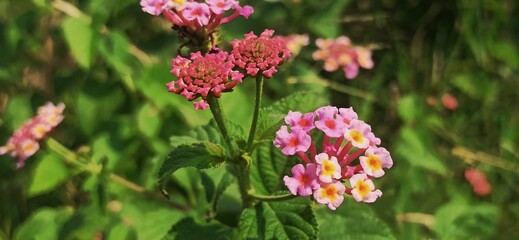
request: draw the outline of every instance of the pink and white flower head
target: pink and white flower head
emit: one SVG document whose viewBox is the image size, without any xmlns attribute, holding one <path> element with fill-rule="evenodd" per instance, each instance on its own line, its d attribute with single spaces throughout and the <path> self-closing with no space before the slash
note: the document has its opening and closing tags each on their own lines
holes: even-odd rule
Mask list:
<svg viewBox="0 0 519 240">
<path fill-rule="evenodd" d="M 346 188 L 341 182 L 338 181 L 336 182 L 324 184 L 321 184 L 320 188 L 314 191 L 313 196 L 316 201 L 322 204 L 326 205 L 332 210 L 336 210 L 342 203 L 344 199 L 344 195 Z"/>
<path fill-rule="evenodd" d="M 319 178 L 320 181 L 324 183 L 331 183 L 336 179 L 340 179 L 341 177 L 341 168 L 338 162 L 337 163 L 337 158 L 333 156 L 329 157 L 327 153 L 321 153 L 315 156 L 315 160 L 317 164 L 317 174 Z"/>
<path fill-rule="evenodd" d="M 377 147 L 380 143 L 380 139 L 373 134 L 369 125 L 358 119 L 357 113 L 351 108 L 339 108 L 332 106 L 324 106 L 311 113 L 303 113 L 290 111 L 284 119 L 286 124 L 281 126 L 273 143 L 286 156 L 298 155 L 302 163 L 293 168 L 293 178 L 285 176 L 285 184 L 294 195 L 301 183 L 296 176 L 315 170 L 315 175 L 311 174 L 316 180 L 320 187 L 313 190 L 313 197 L 317 202 L 328 205 L 329 209 L 335 209 L 343 202 L 343 194 L 352 195 L 357 201 L 372 202 L 382 195 L 381 190 L 375 190 L 371 177 L 383 177 L 385 169 L 391 168 L 393 163 L 389 153 L 385 148 Z M 312 137 L 318 137 L 323 136 L 319 142 L 322 147 L 318 146 L 312 141 Z M 347 188 L 341 183 L 349 180 L 353 188 Z M 305 188 L 305 195 L 310 192 L 309 188 Z"/>
<path fill-rule="evenodd" d="M 336 39 L 322 39 L 320 38 L 315 41 L 319 49 L 313 53 L 313 59 L 317 61 L 324 61 L 324 70 L 331 72 L 338 70 L 341 66 L 347 79 L 353 79 L 358 75 L 359 67 L 367 69 L 372 69 L 374 64 L 371 57 L 371 50 L 365 48 L 352 45 L 350 39 L 344 35 Z"/>
<path fill-rule="evenodd" d="M 140 3 L 141 6 L 143 11 L 156 16 L 160 15 L 163 11 L 171 7 L 172 7 L 171 1 L 169 0 L 141 0 Z"/>
<path fill-rule="evenodd" d="M 289 111 L 289 112 L 285 118 L 284 117 L 285 123 L 286 123 L 290 125 L 292 129 L 301 129 L 307 132 L 308 132 L 314 128 L 315 128 L 314 124 L 315 114 L 313 113 L 307 113 L 303 115 L 302 113 Z"/>
<path fill-rule="evenodd" d="M 265 29 L 258 38 L 253 32 L 251 32 L 245 35 L 243 40 L 234 39 L 231 43 L 233 48 L 232 53 L 235 65 L 247 73 L 247 75 L 254 77 L 259 73 L 268 78 L 271 78 L 273 74 L 277 72 L 277 67 L 284 63 L 291 55 L 283 39 L 279 37 L 272 37 L 274 33 L 274 30 Z"/>
<path fill-rule="evenodd" d="M 169 91 L 180 95 L 191 101 L 199 97 L 203 98 L 198 102 L 194 103 L 195 108 L 203 110 L 209 106 L 206 101 L 209 94 L 220 97 L 223 91 L 231 91 L 233 87 L 242 82 L 244 76 L 240 72 L 233 70 L 234 65 L 232 62 L 232 57 L 225 52 L 209 53 L 203 55 L 199 52 L 191 53 L 189 60 L 179 55 L 172 60 L 172 68 L 171 73 L 178 77 L 178 80 L 170 82 L 166 85 Z"/>
<path fill-rule="evenodd" d="M 9 153 L 11 157 L 18 158 L 17 168 L 22 168 L 25 164 L 25 160 L 36 153 L 40 147 L 38 141 L 46 137 L 63 119 L 63 113 L 65 106 L 62 102 L 56 106 L 51 103 L 47 103 L 39 108 L 36 116 L 26 121 L 21 127 L 16 130 L 5 145 L 0 147 L 0 155 Z"/>
<path fill-rule="evenodd" d="M 354 199 L 358 202 L 364 202 L 371 203 L 375 201 L 378 197 L 382 196 L 382 193 L 379 189 L 375 190 L 375 187 L 371 179 L 368 178 L 366 174 L 356 174 L 350 178 L 350 183 L 352 188 L 351 192 Z"/>
<path fill-rule="evenodd" d="M 293 155 L 297 152 L 305 152 L 309 149 L 311 142 L 311 138 L 304 130 L 298 129 L 293 129 L 290 134 L 286 126 L 282 126 L 276 133 L 276 137 L 274 141 L 274 145 L 279 148 L 282 148 L 281 152 L 285 155 Z"/>
<path fill-rule="evenodd" d="M 199 34 L 210 35 L 222 24 L 229 22 L 239 16 L 242 16 L 247 19 L 253 12 L 253 8 L 250 6 L 240 6 L 238 1 L 234 0 L 208 0 L 204 1 L 182 0 L 141 0 L 140 3 L 143 11 L 155 15 L 159 15 L 162 13 L 175 27 L 183 27 Z M 229 14 L 226 14 L 230 11 L 234 11 Z"/>
<path fill-rule="evenodd" d="M 363 121 L 355 119 L 351 121 L 349 126 L 346 130 L 344 134 L 344 138 L 349 141 L 350 141 L 353 146 L 358 148 L 363 149 L 367 148 L 370 144 L 370 140 L 368 139 L 368 135 L 371 131 L 371 127 L 365 123 Z"/>
<path fill-rule="evenodd" d="M 293 177 L 286 176 L 285 175 L 283 179 L 285 184 L 289 190 L 293 195 L 308 196 L 313 194 L 313 190 L 319 188 L 319 184 L 317 180 L 316 168 L 316 164 L 307 164 L 306 167 L 301 164 L 297 164 L 291 170 Z"/>
<path fill-rule="evenodd" d="M 377 178 L 382 177 L 385 173 L 383 169 L 384 168 L 388 169 L 392 167 L 393 163 L 392 159 L 389 152 L 385 148 L 381 147 L 369 147 L 366 151 L 364 156 L 359 157 L 360 162 L 364 172 L 368 175 Z"/>
</svg>

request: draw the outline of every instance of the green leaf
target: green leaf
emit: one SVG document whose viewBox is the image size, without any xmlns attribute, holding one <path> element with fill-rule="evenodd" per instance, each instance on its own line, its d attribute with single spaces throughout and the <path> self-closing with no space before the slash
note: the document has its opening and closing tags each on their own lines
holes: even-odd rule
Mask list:
<svg viewBox="0 0 519 240">
<path fill-rule="evenodd" d="M 303 92 L 298 92 L 291 95 L 278 101 L 269 107 L 263 108 L 260 111 L 257 134 L 256 139 L 264 141 L 273 140 L 276 132 L 283 123 L 285 117 L 289 111 L 298 111 L 304 113 L 311 112 L 317 109 L 328 104 L 328 98 L 321 93 L 301 91 Z"/>
<path fill-rule="evenodd" d="M 216 187 L 214 195 L 212 200 L 213 204 L 213 208 L 215 209 L 218 204 L 219 200 L 221 196 L 225 191 L 233 182 L 235 178 L 234 179 L 234 175 L 233 175 L 227 171 L 223 174 L 223 175 Z"/>
<path fill-rule="evenodd" d="M 352 200 L 345 200 L 341 207 L 339 207 L 335 212 L 325 207 L 321 207 L 316 210 L 316 216 L 319 227 L 319 237 L 322 239 L 332 239 L 355 240 L 365 239 L 366 240 L 390 240 L 395 239 L 386 223 L 385 223 L 376 216 L 369 205 L 362 203 L 358 203 Z"/>
<path fill-rule="evenodd" d="M 463 200 L 454 198 L 455 199 L 438 209 L 435 214 L 436 222 L 434 226 L 434 230 L 441 239 L 487 239 L 496 234 L 499 210 L 495 205 L 487 204 L 470 204 Z"/>
<path fill-rule="evenodd" d="M 25 240 L 40 239 L 44 240 L 49 239 L 58 239 L 58 234 L 61 227 L 66 220 L 70 217 L 72 213 L 70 209 L 64 208 L 60 209 L 42 208 L 36 212 L 17 229 L 14 239 L 18 240 Z"/>
<path fill-rule="evenodd" d="M 200 169 L 212 168 L 217 166 L 225 160 L 225 156 L 224 149 L 219 145 L 209 142 L 201 142 L 188 145 L 182 145 L 173 150 L 166 158 L 159 171 L 158 177 L 162 190 L 165 192 L 164 188 L 170 175 L 180 168 L 193 167 Z"/>
<path fill-rule="evenodd" d="M 298 198 L 287 201 L 279 202 L 261 202 L 256 205 L 254 209 L 245 209 L 242 214 L 239 225 L 240 232 L 243 239 L 317 239 L 318 232 L 317 227 L 317 222 L 314 215 L 308 198 Z"/>
<path fill-rule="evenodd" d="M 65 38 L 70 48 L 72 53 L 79 64 L 81 66 L 84 68 L 89 68 L 92 60 L 93 52 L 94 48 L 93 37 L 94 33 L 90 26 L 90 23 L 84 18 L 78 18 L 66 17 L 61 26 L 62 26 Z"/>
<path fill-rule="evenodd" d="M 13 130 L 18 128 L 34 114 L 31 108 L 30 98 L 28 95 L 24 95 L 20 94 L 21 95 L 16 95 L 11 98 L 8 105 L 6 112 L 1 117 L 5 119 L 6 125 L 10 126 L 10 129 Z"/>
<path fill-rule="evenodd" d="M 331 1 L 331 6 L 323 4 L 321 5 L 327 12 L 327 14 L 317 14 L 313 15 L 313 16 L 309 22 L 309 28 L 314 32 L 323 37 L 330 38 L 337 37 L 339 33 L 340 29 L 340 17 L 345 15 L 342 14 L 345 8 L 349 3 L 351 1 Z"/>
<path fill-rule="evenodd" d="M 398 111 L 401 118 L 406 122 L 410 122 L 419 118 L 423 116 L 422 105 L 421 98 L 420 98 L 415 95 L 407 95 L 403 97 L 398 101 Z"/>
<path fill-rule="evenodd" d="M 35 169 L 34 175 L 30 186 L 27 194 L 31 197 L 34 196 L 51 191 L 60 184 L 67 179 L 68 175 L 68 171 L 61 158 L 53 154 L 46 154 L 38 163 Z"/>
<path fill-rule="evenodd" d="M 252 156 L 254 160 L 251 167 L 251 180 L 253 185 L 258 192 L 262 194 L 271 194 L 277 191 L 279 191 L 282 186 L 282 177 L 289 163 L 288 158 L 281 153 L 281 151 L 275 148 L 271 142 L 265 142 L 257 145 Z"/>
<path fill-rule="evenodd" d="M 186 218 L 175 225 L 172 229 L 171 233 L 177 240 L 206 239 L 224 240 L 225 239 L 236 239 L 237 235 L 232 228 L 218 222 L 214 221 L 208 222 L 197 222 L 192 218 Z"/>
<path fill-rule="evenodd" d="M 140 132 L 144 134 L 147 137 L 152 138 L 158 135 L 162 126 L 162 122 L 159 110 L 152 105 L 148 103 L 143 105 L 138 111 L 136 116 L 137 120 L 137 126 Z"/>
<path fill-rule="evenodd" d="M 409 162 L 412 166 L 435 172 L 441 175 L 447 175 L 447 168 L 443 162 L 436 156 L 431 152 L 427 146 L 430 146 L 427 141 L 427 139 L 420 134 L 417 129 L 413 129 L 406 127 L 401 130 L 400 135 L 400 141 L 396 141 L 396 154 L 401 158 Z"/>
</svg>

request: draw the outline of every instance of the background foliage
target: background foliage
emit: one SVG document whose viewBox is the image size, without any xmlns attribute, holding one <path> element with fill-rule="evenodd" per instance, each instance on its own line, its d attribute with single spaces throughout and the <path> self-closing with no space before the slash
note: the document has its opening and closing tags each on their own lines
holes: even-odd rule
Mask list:
<svg viewBox="0 0 519 240">
<path fill-rule="evenodd" d="M 454 1 L 387 0 L 381 1 L 271 0 L 267 1 L 242 1 L 255 7 L 255 12 L 248 21 L 240 19 L 223 26 L 223 38 L 228 41 L 252 30 L 257 33 L 266 28 L 275 29 L 277 34 L 308 33 L 312 41 L 319 37 L 349 36 L 353 42 L 374 48 L 375 69 L 369 71 L 363 70 L 354 81 L 346 80 L 342 72 L 328 73 L 310 57 L 315 45 L 310 45 L 271 79 L 267 80 L 265 106 L 298 91 L 310 91 L 314 93 L 293 101 L 299 108 L 314 107 L 305 103 L 331 103 L 338 106 L 353 106 L 391 152 L 395 165 L 383 180 L 376 182 L 385 194 L 376 203 L 369 205 L 347 201 L 335 213 L 314 205 L 318 217 L 305 219 L 307 238 L 318 237 L 312 226 L 320 225 L 320 239 L 468 239 L 519 239 L 519 110 L 519 43 L 518 3 L 512 0 Z M 249 224 L 237 227 L 241 212 L 238 190 L 222 167 L 211 170 L 181 169 L 175 172 L 167 186 L 171 201 L 161 196 L 156 180 L 160 164 L 169 152 L 183 142 L 194 140 L 213 140 L 209 111 L 196 111 L 182 97 L 168 93 L 164 85 L 173 79 L 169 64 L 179 45 L 177 36 L 165 21 L 142 12 L 137 0 L 104 1 L 6 0 L 0 2 L 0 143 L 4 143 L 13 131 L 34 113 L 36 108 L 49 100 L 67 104 L 65 120 L 52 136 L 78 154 L 87 167 L 79 168 L 70 164 L 45 147 L 20 170 L 14 170 L 14 160 L 0 155 L 0 239 L 187 239 L 210 234 L 215 238 L 234 239 L 241 233 L 252 231 L 251 238 L 270 237 L 254 235 L 262 225 L 254 220 L 269 214 L 283 215 L 285 210 L 304 211 L 296 200 L 283 203 L 263 203 L 241 215 Z M 252 168 L 252 176 L 257 191 L 268 194 L 280 190 L 278 183 L 269 181 L 283 175 L 285 162 L 271 161 L 280 155 L 267 143 L 255 152 L 263 159 Z M 235 124 L 235 131 L 248 130 L 252 108 L 253 81 L 246 81 L 231 94 L 224 94 L 222 106 Z M 464 176 L 465 170 L 474 166 L 484 172 L 493 188 L 489 196 L 477 196 Z M 444 107 L 440 99 L 445 92 L 457 97 L 460 106 L 453 111 Z M 286 239 L 293 233 L 281 222 L 265 222 L 284 234 Z M 274 107 L 282 113 L 287 111 L 281 102 Z M 87 166 L 103 165 L 102 171 Z M 188 137 L 169 139 L 172 135 Z"/>
</svg>

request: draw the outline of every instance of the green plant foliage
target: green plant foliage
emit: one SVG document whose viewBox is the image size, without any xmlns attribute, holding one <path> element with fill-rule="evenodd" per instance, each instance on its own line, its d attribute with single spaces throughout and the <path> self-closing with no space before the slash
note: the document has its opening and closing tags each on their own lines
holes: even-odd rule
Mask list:
<svg viewBox="0 0 519 240">
<path fill-rule="evenodd" d="M 65 208 L 59 209 L 43 208 L 36 212 L 18 229 L 14 238 L 18 240 L 33 239 L 58 239 L 60 229 L 68 217 L 72 215 L 72 210 Z"/>
<path fill-rule="evenodd" d="M 359 239 L 388 240 L 395 239 L 388 225 L 378 218 L 372 210 L 372 209 L 363 203 L 358 203 L 352 200 L 345 199 L 345 203 L 334 212 L 324 207 L 319 207 L 316 211 L 316 216 L 319 227 L 319 237 L 322 239 L 339 239 L 350 240 Z"/>
<path fill-rule="evenodd" d="M 304 198 L 280 202 L 263 202 L 258 204 L 252 209 L 245 209 L 240 219 L 240 223 L 239 227 L 240 233 L 243 239 L 317 239 L 317 224 L 309 199 Z"/>
<path fill-rule="evenodd" d="M 68 178 L 68 170 L 65 165 L 61 157 L 57 156 L 53 154 L 46 154 L 38 163 L 34 171 L 34 175 L 30 186 L 28 190 L 28 196 L 34 196 L 45 193 L 52 190 Z"/>
<path fill-rule="evenodd" d="M 304 91 L 295 93 L 285 98 L 281 99 L 270 106 L 261 109 L 260 114 L 257 133 L 257 141 L 270 141 L 274 139 L 275 133 L 284 122 L 284 118 L 289 111 L 299 111 L 305 113 L 314 111 L 319 107 L 327 105 L 326 95 L 319 92 L 308 92 Z"/>
<path fill-rule="evenodd" d="M 207 238 L 209 235 L 211 239 L 220 240 L 227 240 L 236 239 L 237 235 L 234 229 L 230 228 L 230 227 L 214 221 L 207 223 L 201 222 L 197 222 L 192 218 L 186 218 L 177 223 L 171 230 L 170 234 L 172 239 L 182 240 L 193 239 L 202 239 Z"/>
<path fill-rule="evenodd" d="M 290 163 L 287 157 L 285 156 L 269 142 L 265 142 L 257 145 L 253 154 L 254 161 L 253 161 L 251 169 L 251 179 L 254 186 L 257 191 L 263 194 L 271 194 L 280 190 L 282 186 L 282 177 Z"/>
<path fill-rule="evenodd" d="M 88 19 L 84 18 L 79 18 L 67 17 L 63 22 L 62 26 L 65 38 L 70 48 L 72 53 L 77 61 L 80 65 L 85 68 L 89 68 L 91 64 L 93 58 L 95 46 L 94 41 L 94 33 L 91 27 Z"/>
<path fill-rule="evenodd" d="M 174 149 L 166 158 L 162 164 L 158 174 L 159 183 L 164 191 L 164 187 L 170 175 L 180 168 L 193 167 L 200 169 L 212 168 L 217 166 L 225 160 L 224 149 L 219 145 L 208 142 L 201 142 L 187 145 L 182 145 Z"/>
</svg>

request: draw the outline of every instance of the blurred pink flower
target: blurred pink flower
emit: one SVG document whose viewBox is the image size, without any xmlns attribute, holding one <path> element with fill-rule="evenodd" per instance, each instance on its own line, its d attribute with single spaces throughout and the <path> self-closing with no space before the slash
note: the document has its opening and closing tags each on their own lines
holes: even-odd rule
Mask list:
<svg viewBox="0 0 519 240">
<path fill-rule="evenodd" d="M 141 0 L 140 3 L 141 6 L 143 11 L 156 16 L 160 15 L 163 11 L 170 7 L 171 7 L 170 2 L 170 0 Z"/>
<path fill-rule="evenodd" d="M 237 71 L 233 70 L 234 65 L 230 56 L 226 52 L 208 53 L 203 55 L 199 52 L 191 53 L 189 60 L 179 55 L 172 60 L 172 68 L 171 73 L 178 77 L 178 80 L 167 83 L 166 85 L 169 91 L 183 96 L 190 101 L 194 100 L 199 97 L 203 98 L 198 102 L 194 103 L 195 109 L 205 109 L 209 106 L 206 101 L 208 94 L 212 94 L 216 97 L 220 97 L 222 92 L 229 91 L 235 86 L 242 81 L 243 75 Z"/>
<path fill-rule="evenodd" d="M 36 153 L 40 147 L 38 141 L 46 137 L 63 119 L 63 112 L 66 106 L 62 103 L 54 105 L 50 102 L 38 108 L 36 116 L 30 119 L 14 132 L 5 145 L 0 147 L 0 155 L 10 153 L 10 156 L 18 158 L 17 168 L 22 168 L 25 164 L 25 160 Z"/>
<path fill-rule="evenodd" d="M 231 55 L 234 57 L 234 64 L 245 71 L 247 75 L 254 77 L 259 73 L 268 78 L 271 78 L 273 74 L 277 72 L 277 67 L 285 62 L 291 55 L 291 54 L 283 40 L 279 37 L 272 37 L 274 33 L 274 30 L 265 29 L 260 35 L 259 37 L 252 32 L 245 34 L 243 41 L 236 39 L 230 42 L 233 48 Z"/>
<path fill-rule="evenodd" d="M 469 181 L 472 186 L 473 190 L 477 195 L 481 196 L 485 196 L 491 193 L 492 189 L 492 186 L 488 181 L 486 177 L 485 173 L 475 168 L 470 168 L 472 169 L 467 169 L 465 172 L 465 178 Z"/>
<path fill-rule="evenodd" d="M 309 45 L 309 36 L 306 34 L 291 34 L 293 35 L 284 36 L 280 37 L 285 41 L 286 46 L 292 54 L 293 56 L 298 55 L 303 47 Z"/>
<path fill-rule="evenodd" d="M 324 71 L 332 72 L 342 68 L 347 79 L 353 79 L 358 75 L 359 67 L 366 69 L 371 69 L 374 65 L 371 55 L 372 55 L 371 50 L 361 47 L 352 45 L 350 39 L 344 35 L 335 39 L 322 39 L 320 38 L 315 41 L 319 49 L 313 53 L 313 59 L 317 61 L 324 61 Z"/>
<path fill-rule="evenodd" d="M 448 109 L 453 111 L 457 109 L 459 106 L 458 102 L 456 98 L 456 97 L 449 93 L 446 93 L 441 97 L 441 101 L 444 107 Z"/>
</svg>

